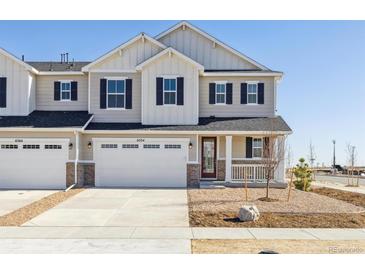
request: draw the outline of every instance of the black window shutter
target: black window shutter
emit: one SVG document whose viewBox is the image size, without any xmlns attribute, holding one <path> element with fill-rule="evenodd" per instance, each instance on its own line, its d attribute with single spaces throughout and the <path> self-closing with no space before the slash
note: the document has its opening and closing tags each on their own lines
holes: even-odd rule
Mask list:
<svg viewBox="0 0 365 274">
<path fill-rule="evenodd" d="M 132 109 L 132 79 L 126 79 L 126 104 L 125 108 L 128 109 Z"/>
<path fill-rule="evenodd" d="M 232 104 L 232 96 L 233 90 L 232 92 L 233 86 L 233 84 L 231 83 L 227 83 L 226 86 L 226 104 Z"/>
<path fill-rule="evenodd" d="M 61 83 L 59 81 L 55 81 L 54 84 L 54 100 L 56 101 L 60 101 L 60 87 Z"/>
<path fill-rule="evenodd" d="M 106 109 L 106 100 L 107 92 L 106 94 L 107 84 L 107 79 L 100 79 L 100 109 Z"/>
<path fill-rule="evenodd" d="M 258 83 L 258 104 L 264 104 L 264 83 Z"/>
<path fill-rule="evenodd" d="M 178 77 L 177 80 L 177 105 L 184 105 L 184 78 L 182 77 Z"/>
<path fill-rule="evenodd" d="M 215 104 L 215 94 L 216 84 L 214 83 L 210 83 L 209 86 L 209 104 Z"/>
<path fill-rule="evenodd" d="M 156 80 L 156 105 L 163 105 L 163 78 L 161 77 L 157 77 Z"/>
<path fill-rule="evenodd" d="M 247 83 L 241 83 L 241 104 L 247 104 Z"/>
<path fill-rule="evenodd" d="M 246 137 L 246 158 L 252 158 L 252 137 Z"/>
<path fill-rule="evenodd" d="M 7 95 L 7 84 L 6 80 L 8 80 L 4 77 L 1 77 L 0 80 L 0 108 L 6 108 L 7 99 L 6 95 Z"/>
<path fill-rule="evenodd" d="M 72 81 L 71 84 L 71 100 L 73 101 L 77 101 L 78 99 L 78 83 L 76 81 Z"/>
</svg>

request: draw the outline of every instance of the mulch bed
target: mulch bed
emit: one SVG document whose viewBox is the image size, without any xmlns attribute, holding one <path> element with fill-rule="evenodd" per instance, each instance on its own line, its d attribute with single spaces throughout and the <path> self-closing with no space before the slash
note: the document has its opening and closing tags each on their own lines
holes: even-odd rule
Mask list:
<svg viewBox="0 0 365 274">
<path fill-rule="evenodd" d="M 301 214 L 261 213 L 259 221 L 253 222 L 240 222 L 237 216 L 237 212 L 220 212 L 216 213 L 200 212 L 193 212 L 189 211 L 190 222 L 190 226 L 195 227 L 251 227 L 264 228 L 262 227 L 271 228 L 365 228 L 365 213 L 357 214 L 330 214 L 326 213 L 320 214 Z"/>
<path fill-rule="evenodd" d="M 365 194 L 356 193 L 334 189 L 322 187 L 318 188 L 314 188 L 313 187 L 312 192 L 332 198 L 350 203 L 354 205 L 359 206 L 365 207 Z"/>
<path fill-rule="evenodd" d="M 270 190 L 272 197 L 279 200 L 275 202 L 266 202 L 258 200 L 264 195 L 264 190 L 258 190 L 250 189 L 250 197 L 251 203 L 255 204 L 261 213 L 260 219 L 255 222 L 240 222 L 237 217 L 240 206 L 244 204 L 244 190 L 240 189 L 194 189 L 188 190 L 189 202 L 189 211 L 190 225 L 194 227 L 260 227 L 283 228 L 365 228 L 365 209 L 363 204 L 365 201 L 364 197 L 351 199 L 360 195 L 351 193 L 338 193 L 331 190 L 315 190 L 311 193 L 295 190 L 294 189 L 290 203 L 285 200 L 287 190 L 278 190 L 274 189 Z M 328 195 L 321 195 L 325 193 Z"/>
<path fill-rule="evenodd" d="M 283 254 L 361 254 L 365 254 L 365 241 L 363 240 L 305 240 L 192 240 L 192 253 L 211 254 L 257 254 L 261 251 L 266 250 L 271 250 Z"/>
<path fill-rule="evenodd" d="M 50 195 L 30 204 L 16 210 L 3 216 L 0 216 L 0 226 L 19 226 L 23 224 L 46 211 L 54 207 L 60 203 L 77 194 L 84 190 L 80 188 L 78 189 L 72 189 L 66 192 L 61 191 Z"/>
</svg>

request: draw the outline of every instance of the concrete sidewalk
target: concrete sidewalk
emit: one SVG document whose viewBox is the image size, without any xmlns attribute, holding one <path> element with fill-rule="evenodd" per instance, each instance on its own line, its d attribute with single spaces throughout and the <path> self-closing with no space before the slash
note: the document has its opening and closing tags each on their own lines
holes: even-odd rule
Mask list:
<svg viewBox="0 0 365 274">
<path fill-rule="evenodd" d="M 45 227 L 0 227 L 0 239 L 155 239 L 159 240 L 174 239 L 188 240 L 195 239 L 269 239 L 273 240 L 277 239 L 320 240 L 365 240 L 365 229 L 332 229 L 310 228 L 303 229 L 287 228 L 216 228 L 194 227 Z"/>
<path fill-rule="evenodd" d="M 126 254 L 189 254 L 192 252 L 191 247 L 191 240 L 198 239 L 246 239 L 250 240 L 254 239 L 261 240 L 289 240 L 293 239 L 300 240 L 365 240 L 365 229 L 304 229 L 266 228 L 200 228 L 178 227 L 0 227 L 0 254 L 24 254 L 75 253 L 90 254 L 94 253 L 105 254 L 111 253 Z"/>
</svg>

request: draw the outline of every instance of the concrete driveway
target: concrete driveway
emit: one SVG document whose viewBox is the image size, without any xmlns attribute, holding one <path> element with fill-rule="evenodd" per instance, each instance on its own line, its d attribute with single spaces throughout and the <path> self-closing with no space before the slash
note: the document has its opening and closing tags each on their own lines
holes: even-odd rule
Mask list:
<svg viewBox="0 0 365 274">
<path fill-rule="evenodd" d="M 22 226 L 113 226 L 136 227 L 189 227 L 188 215 L 187 194 L 186 189 L 102 189 L 94 188 L 92 189 L 87 189 L 55 207 L 27 222 Z"/>
<path fill-rule="evenodd" d="M 26 190 L 22 191 L 18 190 L 0 190 L 0 217 L 18 209 L 27 205 L 43 198 L 56 192 L 57 191 L 41 190 Z"/>
</svg>

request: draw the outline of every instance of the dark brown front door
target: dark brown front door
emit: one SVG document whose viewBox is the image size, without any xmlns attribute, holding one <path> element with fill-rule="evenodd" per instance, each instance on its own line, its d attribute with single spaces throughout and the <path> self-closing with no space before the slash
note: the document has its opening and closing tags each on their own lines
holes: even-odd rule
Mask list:
<svg viewBox="0 0 365 274">
<path fill-rule="evenodd" d="M 216 178 L 216 137 L 202 137 L 202 178 Z"/>
</svg>

